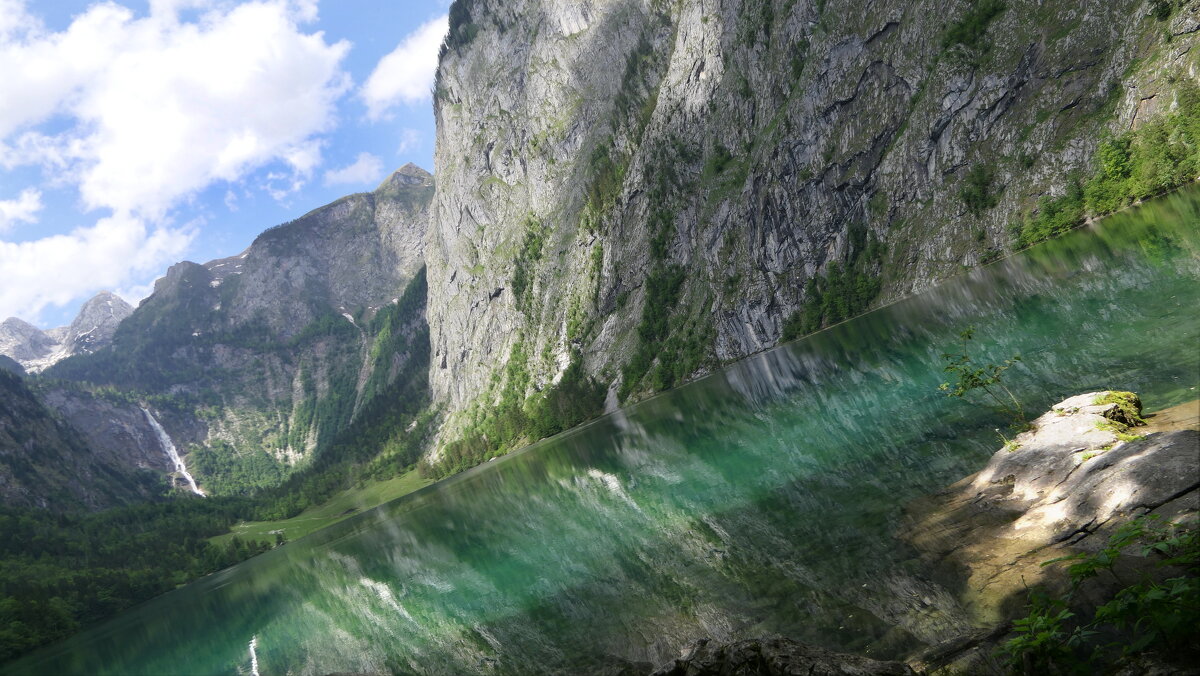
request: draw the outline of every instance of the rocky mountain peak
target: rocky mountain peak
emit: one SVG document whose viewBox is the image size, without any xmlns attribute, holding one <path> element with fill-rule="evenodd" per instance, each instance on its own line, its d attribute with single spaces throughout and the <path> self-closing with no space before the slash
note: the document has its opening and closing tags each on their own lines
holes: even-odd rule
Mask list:
<svg viewBox="0 0 1200 676">
<path fill-rule="evenodd" d="M 133 308 L 123 299 L 108 291 L 102 291 L 84 303 L 79 313 L 70 325 L 44 331 L 16 317 L 9 318 L 0 324 L 0 354 L 9 357 L 29 372 L 38 372 L 65 358 L 76 354 L 93 352 L 110 344 L 119 323 L 133 312 Z"/>
<path fill-rule="evenodd" d="M 40 329 L 16 317 L 10 317 L 0 323 L 0 329 L 15 335 L 30 336 L 43 333 Z"/>
<path fill-rule="evenodd" d="M 377 191 L 394 185 L 419 185 L 426 184 L 431 185 L 433 180 L 433 175 L 422 168 L 410 162 L 403 166 L 382 182 Z"/>
<path fill-rule="evenodd" d="M 67 355 L 92 352 L 110 344 L 119 323 L 133 312 L 133 307 L 122 298 L 108 291 L 102 291 L 84 304 L 76 318 L 69 327 L 62 344 Z"/>
<path fill-rule="evenodd" d="M 40 358 L 51 352 L 56 345 L 54 340 L 43 331 L 25 321 L 15 317 L 11 317 L 0 323 L 0 353 L 24 365 L 28 361 Z"/>
</svg>

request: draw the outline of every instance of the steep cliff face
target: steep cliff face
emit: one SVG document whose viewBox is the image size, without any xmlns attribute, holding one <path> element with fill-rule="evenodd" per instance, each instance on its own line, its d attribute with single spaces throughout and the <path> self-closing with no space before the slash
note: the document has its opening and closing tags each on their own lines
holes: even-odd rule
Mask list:
<svg viewBox="0 0 1200 676">
<path fill-rule="evenodd" d="M 525 398 L 553 387 L 574 362 L 610 388 L 609 400 L 672 385 L 712 366 L 776 344 L 789 318 L 808 330 L 921 288 L 1014 248 L 1014 226 L 1032 213 L 1043 195 L 1064 193 L 1073 177 L 1090 173 L 1098 140 L 1173 108 L 1179 83 L 1196 79 L 1197 3 L 1148 3 L 1137 0 L 884 1 L 709 0 L 674 4 L 655 0 L 457 0 L 436 87 L 438 189 L 427 242 L 433 393 L 450 411 L 450 439 L 515 382 Z"/>
<path fill-rule="evenodd" d="M 114 459 L 105 451 L 98 452 L 74 427 L 57 417 L 15 374 L 0 369 L 0 504 L 63 511 L 74 509 L 97 509 L 160 496 L 167 486 L 157 471 L 138 472 L 136 464 Z M 123 457 L 127 452 L 123 449 L 116 453 Z"/>
<path fill-rule="evenodd" d="M 51 389 L 45 401 L 83 430 L 92 446 L 104 451 L 125 447 L 127 464 L 139 466 L 158 462 L 153 433 L 140 410 L 144 403 L 154 404 L 161 422 L 201 483 L 215 492 L 236 492 L 278 481 L 341 431 L 369 401 L 395 379 L 411 359 L 426 364 L 425 350 L 416 350 L 417 332 L 424 332 L 423 238 L 434 188 L 431 174 L 408 164 L 371 193 L 351 195 L 262 234 L 243 254 L 201 265 L 185 261 L 171 267 L 150 296 L 117 328 L 111 347 L 63 361 L 46 372 L 49 377 L 79 382 L 80 386 Z"/>
</svg>

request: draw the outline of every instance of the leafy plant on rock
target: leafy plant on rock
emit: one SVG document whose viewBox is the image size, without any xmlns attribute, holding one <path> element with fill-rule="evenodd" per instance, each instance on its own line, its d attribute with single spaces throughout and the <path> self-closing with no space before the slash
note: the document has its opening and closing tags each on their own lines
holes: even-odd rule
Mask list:
<svg viewBox="0 0 1200 676">
<path fill-rule="evenodd" d="M 943 382 L 939 389 L 952 397 L 963 398 L 977 390 L 995 404 L 1000 412 L 1013 421 L 1014 426 L 1023 426 L 1026 422 L 1025 413 L 1019 401 L 1009 388 L 1002 382 L 1002 374 L 1021 360 L 1020 355 L 1015 355 L 999 364 L 991 363 L 980 364 L 974 361 L 970 355 L 970 344 L 974 337 L 975 327 L 968 327 L 959 334 L 962 344 L 961 351 L 956 353 L 943 353 L 942 357 L 946 362 L 943 371 L 954 376 L 953 382 Z"/>
</svg>

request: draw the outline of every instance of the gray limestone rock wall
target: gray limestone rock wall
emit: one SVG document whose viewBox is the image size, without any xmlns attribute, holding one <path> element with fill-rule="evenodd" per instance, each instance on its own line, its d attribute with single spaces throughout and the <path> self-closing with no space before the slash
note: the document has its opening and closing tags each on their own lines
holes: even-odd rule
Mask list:
<svg viewBox="0 0 1200 676">
<path fill-rule="evenodd" d="M 956 0 L 888 1 L 702 0 L 672 4 L 655 0 L 457 0 L 435 91 L 438 187 L 426 244 L 430 293 L 431 379 L 435 400 L 447 404 L 450 436 L 472 407 L 494 404 L 514 349 L 529 355 L 530 394 L 554 384 L 577 353 L 586 372 L 617 389 L 624 367 L 644 339 L 643 316 L 662 316 L 661 348 L 688 357 L 685 377 L 776 344 L 788 316 L 804 305 L 807 281 L 870 254 L 860 268 L 880 285 L 875 304 L 906 295 L 1012 249 L 1011 228 L 1046 194 L 1061 194 L 1073 177 L 1088 170 L 1101 134 L 1134 126 L 1172 106 L 1173 81 L 1196 78 L 1197 3 L 1191 1 L 1167 23 L 1150 16 L 1150 4 L 1133 0 L 1012 0 L 978 32 L 959 42 L 946 31 L 983 5 Z M 960 196 L 970 171 L 985 169 L 993 207 L 971 210 Z"/>
<path fill-rule="evenodd" d="M 276 337 L 290 338 L 329 309 L 350 314 L 365 308 L 370 314 L 397 297 L 423 264 L 423 242 L 429 200 L 433 192 L 433 177 L 411 163 L 393 174 L 374 192 L 350 195 L 311 212 L 290 223 L 267 230 L 241 255 L 209 262 L 203 266 L 213 275 L 210 284 L 216 289 L 227 284 L 236 287 L 220 292 L 223 322 L 232 327 L 263 320 Z"/>
<path fill-rule="evenodd" d="M 80 509 L 101 509 L 132 502 L 159 498 L 166 484 L 162 480 L 162 465 L 157 465 L 152 442 L 138 428 L 137 422 L 116 406 L 108 405 L 101 419 L 76 420 L 48 406 L 17 377 L 0 371 L 0 504 L 60 511 Z M 129 447 L 99 448 L 90 437 L 80 432 L 79 422 L 118 428 L 133 442 Z M 94 428 L 83 427 L 90 434 Z"/>
<path fill-rule="evenodd" d="M 108 401 L 85 392 L 61 388 L 45 391 L 42 398 L 46 406 L 55 411 L 85 439 L 89 451 L 106 464 L 118 467 L 151 469 L 163 475 L 172 472 L 174 468 L 140 409 L 135 404 Z"/>
</svg>

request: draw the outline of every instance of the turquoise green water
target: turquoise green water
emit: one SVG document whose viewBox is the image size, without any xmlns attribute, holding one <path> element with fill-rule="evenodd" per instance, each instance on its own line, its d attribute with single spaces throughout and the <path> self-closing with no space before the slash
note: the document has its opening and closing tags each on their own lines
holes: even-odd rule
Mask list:
<svg viewBox="0 0 1200 676">
<path fill-rule="evenodd" d="M 966 622 L 953 596 L 926 578 L 913 553 L 893 537 L 906 502 L 979 469 L 997 446 L 995 413 L 939 394 L 941 356 L 964 326 L 976 325 L 983 358 L 1024 357 L 1010 381 L 1030 411 L 1072 394 L 1107 387 L 1138 390 L 1151 410 L 1196 398 L 1200 364 L 1200 192 L 1190 191 L 1104 222 L 823 333 L 732 365 L 715 375 L 379 508 L 145 604 L 98 628 L 4 668 L 6 674 L 251 674 L 304 674 L 340 672 L 471 673 L 584 673 L 619 660 L 662 662 L 695 637 L 727 639 L 777 633 L 835 648 L 891 658 L 965 630 Z"/>
</svg>

